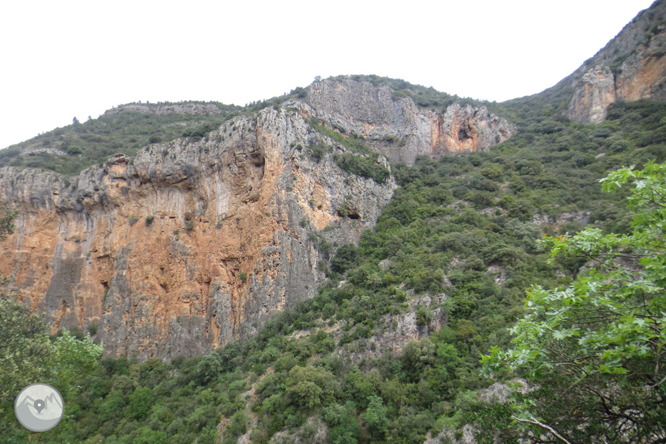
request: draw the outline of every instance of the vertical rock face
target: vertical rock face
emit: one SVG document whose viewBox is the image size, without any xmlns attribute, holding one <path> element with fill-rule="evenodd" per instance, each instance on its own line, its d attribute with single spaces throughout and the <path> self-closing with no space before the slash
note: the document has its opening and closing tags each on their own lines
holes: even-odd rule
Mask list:
<svg viewBox="0 0 666 444">
<path fill-rule="evenodd" d="M 312 116 L 322 120 L 345 135 L 356 135 L 364 137 L 372 146 L 394 162 L 402 161 L 413 164 L 418 155 L 439 155 L 447 153 L 483 151 L 510 138 L 516 132 L 516 128 L 503 119 L 489 113 L 486 107 L 476 108 L 470 105 L 452 104 L 443 112 L 419 109 L 409 97 L 396 97 L 393 91 L 386 85 L 375 86 L 371 83 L 346 79 L 341 81 L 325 80 L 316 82 L 309 87 L 307 101 L 310 106 Z"/>
<path fill-rule="evenodd" d="M 606 117 L 608 106 L 616 101 L 616 96 L 614 76 L 610 69 L 606 66 L 598 66 L 584 74 L 574 93 L 574 95 L 568 107 L 568 115 L 570 119 L 580 123 L 597 123 L 603 121 Z"/>
<path fill-rule="evenodd" d="M 410 98 L 394 98 L 389 87 L 349 81 L 318 81 L 308 88 L 307 102 L 290 102 L 278 110 L 267 108 L 252 116 L 241 116 L 228 121 L 202 141 L 179 139 L 169 144 L 152 144 L 130 160 L 120 153 L 102 167 L 91 167 L 72 179 L 37 170 L 0 169 L 0 210 L 19 209 L 16 232 L 0 245 L 0 274 L 11 278 L 5 291 L 14 292 L 35 311 L 45 312 L 55 331 L 61 327 L 86 329 L 98 324 L 97 333 L 108 355 L 136 355 L 139 360 L 205 353 L 234 339 L 246 337 L 256 332 L 270 316 L 299 301 L 313 296 L 323 277 L 318 265 L 329 254 L 320 252 L 324 240 L 333 247 L 357 241 L 364 230 L 372 227 L 397 186 L 392 178 L 383 184 L 342 171 L 332 158 L 347 148 L 314 129 L 305 119 L 314 117 L 346 136 L 364 137 L 369 146 L 392 160 L 413 163 L 417 155 L 483 150 L 508 138 L 516 129 L 484 109 L 455 103 L 442 112 L 420 110 Z M 220 111 L 213 105 L 176 105 L 156 108 L 136 104 L 118 108 L 112 112 L 204 113 Z M 308 156 L 307 146 L 328 146 L 328 154 L 318 161 Z"/>
<path fill-rule="evenodd" d="M 580 123 L 598 123 L 605 118 L 608 105 L 616 101 L 657 100 L 666 100 L 666 1 L 658 0 L 648 9 L 643 11 L 600 51 L 570 76 L 554 88 L 573 87 L 574 93 L 566 113 L 569 118 Z"/>
<path fill-rule="evenodd" d="M 516 132 L 516 128 L 509 124 L 506 120 L 489 113 L 486 107 L 476 108 L 469 105 L 462 105 L 457 102 L 448 107 L 441 119 L 441 125 L 438 121 L 433 127 L 433 132 L 438 133 L 435 145 L 436 149 L 431 150 L 431 154 L 443 154 L 453 152 L 463 152 L 484 151 L 495 145 L 507 140 Z"/>
<path fill-rule="evenodd" d="M 43 171 L 0 169 L 0 210 L 11 208 L 20 210 L 15 232 L 0 244 L 0 274 L 11 278 L 4 290 L 17 293 L 22 302 L 46 313 L 55 330 L 62 327 L 86 329 L 97 323 L 97 334 L 109 355 L 135 355 L 140 359 L 199 354 L 255 332 L 272 314 L 313 295 L 323 276 L 316 266 L 324 258 L 317 248 L 320 237 L 338 245 L 357 241 L 362 231 L 373 226 L 383 206 L 390 200 L 396 183 L 391 179 L 382 185 L 341 171 L 328 155 L 318 163 L 298 151 L 297 145 L 328 144 L 335 153 L 345 149 L 315 132 L 296 111 L 266 109 L 253 117 L 236 117 L 198 143 L 182 139 L 166 145 L 151 145 L 130 161 L 121 154 L 103 167 L 90 167 L 70 183 L 63 177 Z M 337 210 L 345 204 L 356 209 L 355 218 L 341 217 Z"/>
</svg>

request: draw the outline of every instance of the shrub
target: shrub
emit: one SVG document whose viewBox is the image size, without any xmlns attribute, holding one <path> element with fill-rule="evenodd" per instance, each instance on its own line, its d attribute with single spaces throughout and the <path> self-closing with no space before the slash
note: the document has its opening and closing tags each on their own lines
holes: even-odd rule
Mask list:
<svg viewBox="0 0 666 444">
<path fill-rule="evenodd" d="M 147 216 L 145 219 L 145 224 L 146 226 L 150 226 L 153 222 L 154 220 L 154 216 L 150 215 L 152 216 Z"/>
<path fill-rule="evenodd" d="M 153 405 L 153 396 L 150 388 L 139 388 L 130 395 L 130 402 L 126 409 L 126 417 L 134 419 L 140 419 L 146 416 L 149 412 Z"/>
<path fill-rule="evenodd" d="M 390 175 L 390 171 L 378 162 L 379 155 L 376 153 L 370 156 L 360 156 L 347 152 L 340 155 L 335 155 L 334 158 L 335 163 L 343 170 L 350 173 L 363 177 L 370 178 L 382 185 Z"/>
<path fill-rule="evenodd" d="M 335 376 L 323 368 L 317 368 L 310 366 L 303 367 L 295 366 L 289 371 L 289 375 L 287 379 L 287 395 L 290 402 L 301 408 L 313 408 L 322 404 L 322 402 L 332 397 L 335 391 Z"/>
<path fill-rule="evenodd" d="M 325 157 L 326 153 L 330 152 L 330 148 L 321 146 L 307 146 L 306 152 L 311 159 L 318 163 Z"/>
<path fill-rule="evenodd" d="M 136 216 L 130 216 L 129 218 L 129 222 L 130 226 L 132 226 L 140 219 Z"/>
<path fill-rule="evenodd" d="M 353 267 L 357 265 L 358 259 L 358 249 L 355 245 L 351 244 L 347 244 L 340 247 L 336 253 L 336 255 L 331 261 L 331 270 L 337 273 L 343 273 Z"/>
<path fill-rule="evenodd" d="M 417 325 L 420 327 L 424 327 L 429 325 L 433 318 L 433 312 L 427 307 L 423 306 L 419 306 L 417 310 Z"/>
</svg>

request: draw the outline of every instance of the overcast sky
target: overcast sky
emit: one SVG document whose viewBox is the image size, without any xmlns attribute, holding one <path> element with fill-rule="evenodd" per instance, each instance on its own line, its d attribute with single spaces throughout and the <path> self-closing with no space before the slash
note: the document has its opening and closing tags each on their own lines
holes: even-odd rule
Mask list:
<svg viewBox="0 0 666 444">
<path fill-rule="evenodd" d="M 516 0 L 344 1 L 167 1 L 24 1 L 2 1 L 0 7 L 0 147 L 5 147 L 72 122 L 73 118 L 97 117 L 112 106 L 139 101 L 211 100 L 240 105 L 280 95 L 298 86 L 308 86 L 316 76 L 325 77 L 342 74 L 371 74 L 399 78 L 459 96 L 500 101 L 541 92 L 568 75 L 611 40 L 639 11 L 650 6 L 652 0 Z"/>
</svg>

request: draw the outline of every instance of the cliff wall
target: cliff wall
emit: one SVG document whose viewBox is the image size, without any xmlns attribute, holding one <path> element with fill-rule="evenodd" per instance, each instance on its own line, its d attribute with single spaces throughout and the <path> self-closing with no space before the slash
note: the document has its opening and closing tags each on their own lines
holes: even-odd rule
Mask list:
<svg viewBox="0 0 666 444">
<path fill-rule="evenodd" d="M 571 75 L 559 83 L 554 89 L 572 88 L 573 96 L 567 107 L 566 114 L 570 119 L 582 123 L 597 123 L 603 121 L 606 117 L 608 105 L 617 101 L 656 100 L 662 101 L 666 99 L 666 1 L 658 0 L 648 9 L 643 11 L 626 26 L 621 32 L 593 57 Z"/>
<path fill-rule="evenodd" d="M 307 102 L 312 108 L 313 117 L 320 119 L 344 134 L 362 136 L 374 148 L 393 162 L 413 163 L 418 155 L 429 155 L 436 156 L 449 153 L 483 151 L 510 138 L 516 132 L 516 128 L 505 120 L 489 113 L 486 107 L 476 107 L 454 103 L 443 110 L 421 109 L 408 97 L 399 97 L 386 85 L 375 86 L 368 82 L 361 82 L 348 79 L 342 81 L 332 80 L 317 81 L 308 88 Z"/>
<path fill-rule="evenodd" d="M 318 263 L 328 260 L 331 248 L 358 241 L 363 230 L 372 228 L 397 186 L 392 178 L 382 184 L 341 170 L 332 158 L 348 149 L 307 122 L 313 117 L 346 136 L 363 137 L 370 148 L 395 161 L 414 162 L 417 155 L 483 150 L 511 136 L 515 129 L 483 108 L 453 104 L 441 112 L 419 109 L 410 98 L 394 98 L 390 89 L 365 82 L 320 80 L 308 88 L 306 102 L 289 101 L 280 108 L 266 108 L 256 114 L 234 117 L 200 141 L 184 138 L 165 144 L 151 144 L 131 159 L 120 153 L 104 165 L 89 168 L 73 179 L 34 169 L 0 168 L 0 210 L 20 210 L 15 232 L 0 245 L 0 275 L 11 278 L 2 291 L 15 293 L 35 311 L 45 312 L 54 332 L 63 327 L 96 330 L 108 355 L 136 355 L 138 359 L 203 354 L 233 339 L 251 336 L 274 314 L 303 299 L 313 297 L 324 276 Z M 129 105 L 113 111 L 195 113 L 212 111 L 205 108 Z M 319 160 L 308 154 L 311 146 L 326 147 L 326 154 Z M 379 161 L 390 170 L 387 160 L 380 155 Z"/>
<path fill-rule="evenodd" d="M 62 327 L 85 329 L 98 323 L 97 337 L 104 342 L 106 354 L 136 356 L 140 359 L 204 353 L 235 338 L 251 335 L 274 313 L 302 299 L 312 297 L 323 276 L 316 266 L 324 258 L 317 248 L 319 236 L 336 245 L 357 241 L 362 231 L 373 226 L 383 206 L 390 200 L 396 183 L 391 179 L 382 184 L 340 171 L 329 155 L 318 163 L 299 152 L 295 145 L 328 144 L 335 153 L 345 149 L 312 129 L 300 114 L 293 111 L 266 109 L 254 117 L 236 117 L 198 143 L 183 138 L 167 145 L 152 145 L 130 160 L 120 154 L 103 167 L 91 167 L 73 180 L 44 171 L 0 169 L 0 210 L 11 208 L 20 210 L 14 234 L 0 245 L 0 274 L 11 278 L 4 291 L 16 292 L 24 303 L 46 313 L 54 331 Z M 337 209 L 346 204 L 356 209 L 355 219 L 339 216 Z"/>
</svg>

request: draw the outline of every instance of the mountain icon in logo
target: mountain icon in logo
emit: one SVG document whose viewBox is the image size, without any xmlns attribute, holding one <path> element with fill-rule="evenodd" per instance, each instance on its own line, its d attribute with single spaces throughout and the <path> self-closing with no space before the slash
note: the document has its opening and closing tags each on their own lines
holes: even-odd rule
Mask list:
<svg viewBox="0 0 666 444">
<path fill-rule="evenodd" d="M 33 384 L 24 388 L 17 397 L 15 403 L 15 414 L 20 423 L 27 429 L 34 432 L 41 432 L 49 430 L 56 426 L 60 421 L 64 412 L 64 402 L 59 392 L 53 387 L 47 384 Z"/>
</svg>

